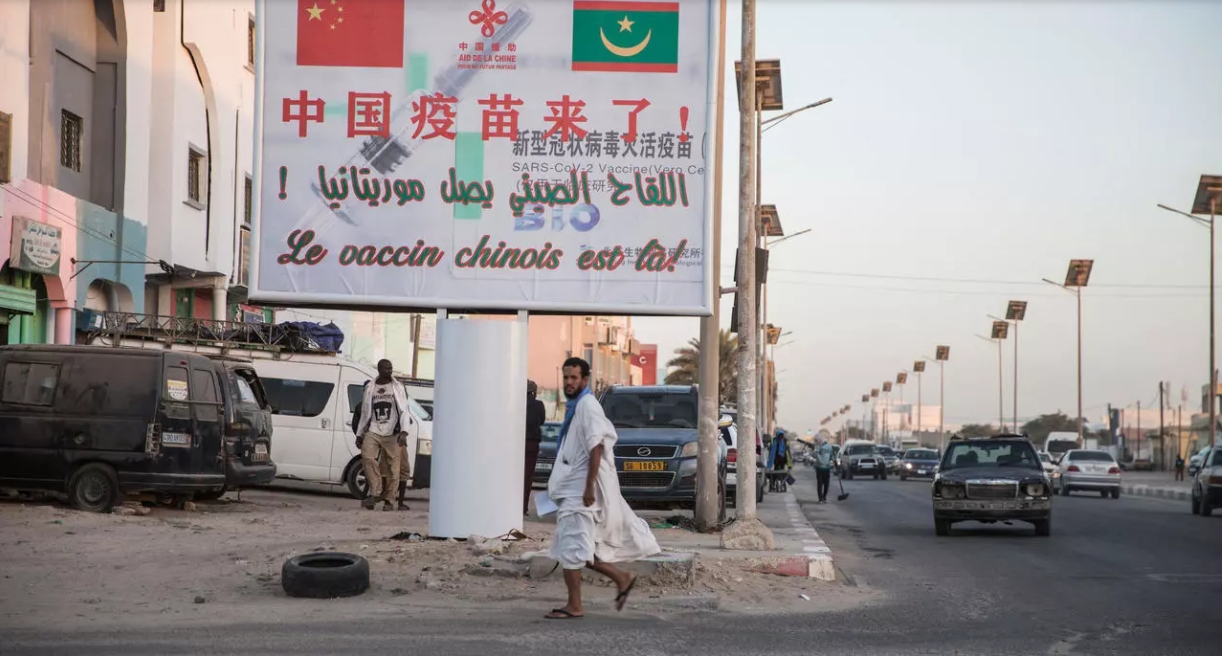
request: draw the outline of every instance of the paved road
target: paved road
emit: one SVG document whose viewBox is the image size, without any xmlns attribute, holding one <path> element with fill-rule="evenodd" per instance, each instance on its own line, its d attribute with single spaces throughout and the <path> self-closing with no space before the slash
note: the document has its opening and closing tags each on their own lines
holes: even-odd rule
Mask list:
<svg viewBox="0 0 1222 657">
<path fill-rule="evenodd" d="M 163 628 L 154 616 L 140 631 L 83 632 L 60 627 L 41 632 L 18 631 L 0 636 L 0 653 L 35 654 L 303 653 L 316 654 L 761 654 L 1217 654 L 1222 606 L 1222 517 L 1205 519 L 1189 515 L 1185 504 L 1146 498 L 1101 499 L 1087 496 L 1056 499 L 1053 537 L 1036 539 L 1027 526 L 958 528 L 950 538 L 934 537 L 926 482 L 849 481 L 850 500 L 826 506 L 813 505 L 812 474 L 804 470 L 795 491 L 849 578 L 887 592 L 884 602 L 848 612 L 745 617 L 716 612 L 597 614 L 580 621 L 541 621 L 534 610 L 387 608 L 362 621 L 259 622 L 209 629 Z"/>
</svg>

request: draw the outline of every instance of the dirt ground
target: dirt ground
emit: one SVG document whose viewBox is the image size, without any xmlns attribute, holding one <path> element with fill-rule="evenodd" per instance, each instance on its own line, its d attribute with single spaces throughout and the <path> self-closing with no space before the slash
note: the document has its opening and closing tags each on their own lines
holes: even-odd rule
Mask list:
<svg viewBox="0 0 1222 657">
<path fill-rule="evenodd" d="M 526 577 L 528 554 L 544 550 L 552 528 L 540 522 L 525 522 L 526 539 L 504 543 L 499 554 L 482 553 L 468 541 L 390 538 L 400 533 L 427 533 L 427 501 L 411 501 L 412 511 L 364 511 L 347 496 L 256 489 L 212 503 L 198 503 L 193 511 L 154 506 L 144 515 L 80 513 L 54 501 L 0 501 L 0 628 L 136 626 L 150 622 L 187 624 L 320 616 L 333 620 L 379 608 L 509 605 L 535 613 L 564 598 L 564 586 L 558 579 L 533 580 Z M 668 589 L 643 585 L 633 592 L 632 609 L 761 612 L 830 609 L 870 603 L 875 594 L 843 583 L 751 573 L 746 563 L 699 556 L 695 586 L 689 589 Z M 287 597 L 280 588 L 280 567 L 286 558 L 306 551 L 356 552 L 370 560 L 372 587 L 365 595 L 345 600 L 302 600 Z M 609 609 L 613 591 L 594 586 L 585 593 L 591 610 Z M 663 547 L 683 529 L 654 529 Z"/>
</svg>

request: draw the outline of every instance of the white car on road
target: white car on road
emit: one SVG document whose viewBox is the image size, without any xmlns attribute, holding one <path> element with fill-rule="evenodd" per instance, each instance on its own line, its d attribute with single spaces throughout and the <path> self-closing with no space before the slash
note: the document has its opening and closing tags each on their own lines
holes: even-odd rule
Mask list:
<svg viewBox="0 0 1222 657">
<path fill-rule="evenodd" d="M 1121 480 L 1121 468 L 1110 453 L 1100 450 L 1073 449 L 1067 451 L 1060 461 L 1058 469 L 1061 475 L 1061 493 L 1067 496 L 1074 490 L 1098 491 L 1103 497 L 1111 496 L 1114 500 L 1120 498 Z"/>
</svg>

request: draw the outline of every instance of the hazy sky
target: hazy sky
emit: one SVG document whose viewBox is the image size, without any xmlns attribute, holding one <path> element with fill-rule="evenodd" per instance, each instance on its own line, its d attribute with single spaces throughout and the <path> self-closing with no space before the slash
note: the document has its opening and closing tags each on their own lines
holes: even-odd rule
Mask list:
<svg viewBox="0 0 1222 657">
<path fill-rule="evenodd" d="M 1003 315 L 1009 298 L 1031 302 L 1019 335 L 1020 418 L 1062 409 L 1072 416 L 1076 407 L 1075 308 L 1072 295 L 1039 281 L 1043 277 L 1062 281 L 1070 258 L 1095 258 L 1095 271 L 1083 296 L 1084 402 L 1088 418 L 1101 417 L 1108 402 L 1121 407 L 1154 401 L 1160 380 L 1170 381 L 1175 404 L 1187 385 L 1194 410 L 1208 375 L 1208 231 L 1155 206 L 1159 202 L 1188 211 L 1201 173 L 1222 175 L 1222 3 L 1205 1 L 981 2 L 759 1 L 757 58 L 781 58 L 787 110 L 830 96 L 834 102 L 789 119 L 764 135 L 763 203 L 776 204 L 786 232 L 812 229 L 772 252 L 769 320 L 792 332 L 792 344 L 776 351 L 780 384 L 779 421 L 802 432 L 842 405 L 854 402 L 853 417 L 860 417 L 860 396 L 944 343 L 953 347 L 946 371 L 947 422 L 994 421 L 997 415 L 997 349 L 973 335 L 989 333 L 988 314 Z M 699 331 L 697 319 L 635 318 L 638 339 L 658 343 L 660 360 Z M 729 285 L 737 236 L 737 157 L 729 157 L 725 174 L 723 285 Z M 731 60 L 741 58 L 739 3 L 731 1 L 727 45 Z M 738 153 L 738 117 L 734 98 L 727 99 L 726 152 Z M 1005 346 L 1006 414 L 1011 414 L 1012 342 Z M 937 367 L 931 365 L 924 382 L 925 403 L 937 403 Z M 722 326 L 728 325 L 730 296 L 723 298 Z M 915 381 L 911 377 L 904 399 L 916 399 Z"/>
</svg>

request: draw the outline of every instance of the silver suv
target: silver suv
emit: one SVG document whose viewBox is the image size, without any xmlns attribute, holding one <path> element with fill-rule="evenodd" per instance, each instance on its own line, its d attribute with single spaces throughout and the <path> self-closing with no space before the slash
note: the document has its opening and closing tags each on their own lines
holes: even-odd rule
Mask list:
<svg viewBox="0 0 1222 657">
<path fill-rule="evenodd" d="M 852 441 L 846 444 L 841 455 L 845 479 L 851 479 L 856 475 L 871 476 L 875 479 L 885 480 L 887 476 L 886 464 L 883 458 L 877 454 L 875 444 L 864 441 Z"/>
</svg>

